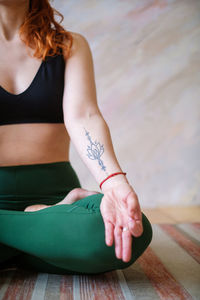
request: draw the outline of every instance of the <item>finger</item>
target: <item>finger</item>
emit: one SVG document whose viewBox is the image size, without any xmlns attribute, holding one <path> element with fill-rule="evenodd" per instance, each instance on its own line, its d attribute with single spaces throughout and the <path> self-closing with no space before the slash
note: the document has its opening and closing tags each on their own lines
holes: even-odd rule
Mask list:
<svg viewBox="0 0 200 300">
<path fill-rule="evenodd" d="M 119 259 L 123 258 L 122 257 L 122 228 L 120 226 L 116 225 L 114 230 L 115 244 L 115 249 L 116 257 Z"/>
<path fill-rule="evenodd" d="M 110 222 L 106 221 L 105 224 L 105 241 L 108 246 L 112 246 L 114 238 L 114 225 Z"/>
<path fill-rule="evenodd" d="M 127 204 L 129 216 L 135 219 L 136 220 L 141 220 L 142 218 L 140 206 L 138 198 L 136 194 L 132 191 L 128 194 L 127 200 Z"/>
<path fill-rule="evenodd" d="M 134 235 L 136 237 L 140 236 L 143 232 L 143 228 L 142 221 L 133 219 L 131 218 L 129 218 L 128 225 L 130 231 L 132 235 Z"/>
<path fill-rule="evenodd" d="M 128 194 L 127 201 L 128 211 L 129 215 L 129 219 L 128 223 L 129 229 L 132 234 L 133 235 L 137 237 L 141 235 L 143 232 L 142 218 L 142 214 L 140 206 L 137 195 L 133 192 L 131 192 Z"/>
<path fill-rule="evenodd" d="M 131 258 L 132 254 L 132 236 L 130 231 L 128 230 L 123 232 L 122 233 L 122 258 L 124 262 L 128 262 Z"/>
</svg>

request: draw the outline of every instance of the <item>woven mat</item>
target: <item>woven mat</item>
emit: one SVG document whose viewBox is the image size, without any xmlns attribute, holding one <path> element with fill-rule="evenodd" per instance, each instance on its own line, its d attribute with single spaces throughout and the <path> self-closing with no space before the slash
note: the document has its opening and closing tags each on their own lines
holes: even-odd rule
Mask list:
<svg viewBox="0 0 200 300">
<path fill-rule="evenodd" d="M 97 275 L 63 275 L 40 273 L 11 268 L 3 269 L 0 272 L 0 300 L 53 300 L 58 299 L 63 300 L 80 299 L 89 300 L 93 299 L 95 300 L 112 299 L 116 300 L 133 299 L 140 299 L 144 300 L 151 299 L 155 300 L 160 299 L 182 299 L 180 300 L 200 299 L 200 223 L 181 223 L 176 225 L 168 224 L 153 224 L 153 238 L 151 244 L 132 266 L 122 270 L 118 270 Z"/>
</svg>

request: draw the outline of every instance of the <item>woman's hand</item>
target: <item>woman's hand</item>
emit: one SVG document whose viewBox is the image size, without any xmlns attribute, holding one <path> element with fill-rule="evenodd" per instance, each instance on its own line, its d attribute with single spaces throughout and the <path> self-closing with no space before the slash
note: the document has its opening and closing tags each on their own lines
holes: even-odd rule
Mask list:
<svg viewBox="0 0 200 300">
<path fill-rule="evenodd" d="M 142 215 L 138 198 L 135 192 L 131 186 L 127 183 L 118 183 L 115 187 L 107 189 L 104 193 L 104 195 L 101 201 L 100 209 L 104 221 L 105 229 L 105 234 L 106 244 L 111 247 L 115 239 L 115 251 L 117 258 L 121 259 L 125 262 L 127 262 L 131 259 L 132 247 L 132 235 L 139 237 L 143 232 L 142 219 Z M 123 231 L 124 226 L 128 228 L 128 231 Z"/>
</svg>

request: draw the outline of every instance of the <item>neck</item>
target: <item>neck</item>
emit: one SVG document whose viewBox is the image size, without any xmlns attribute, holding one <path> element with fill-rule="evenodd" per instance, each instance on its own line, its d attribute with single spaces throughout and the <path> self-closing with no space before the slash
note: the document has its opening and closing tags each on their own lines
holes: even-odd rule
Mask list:
<svg viewBox="0 0 200 300">
<path fill-rule="evenodd" d="M 23 22 L 28 11 L 29 5 L 29 1 L 25 0 L 19 0 L 14 2 L 16 3 L 12 3 L 15 1 L 6 0 L 5 1 L 1 1 L 0 4 L 0 39 L 4 40 L 5 41 L 10 41 L 15 39 L 18 34 L 19 29 Z"/>
</svg>

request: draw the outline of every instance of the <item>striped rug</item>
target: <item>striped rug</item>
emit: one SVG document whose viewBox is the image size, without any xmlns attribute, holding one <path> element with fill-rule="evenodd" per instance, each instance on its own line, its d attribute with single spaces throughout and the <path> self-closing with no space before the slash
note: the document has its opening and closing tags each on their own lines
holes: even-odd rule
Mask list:
<svg viewBox="0 0 200 300">
<path fill-rule="evenodd" d="M 97 275 L 59 275 L 55 274 L 39 273 L 11 268 L 1 270 L 0 275 L 0 300 L 53 300 L 57 299 L 64 300 L 78 299 L 89 300 L 97 300 L 110 299 L 119 300 L 139 299 L 144 300 L 151 299 L 155 300 L 160 299 L 175 300 L 182 299 L 180 300 L 200 299 L 200 223 L 182 223 L 178 224 L 153 224 L 153 238 L 151 244 L 132 266 L 122 270 L 118 270 Z"/>
</svg>

